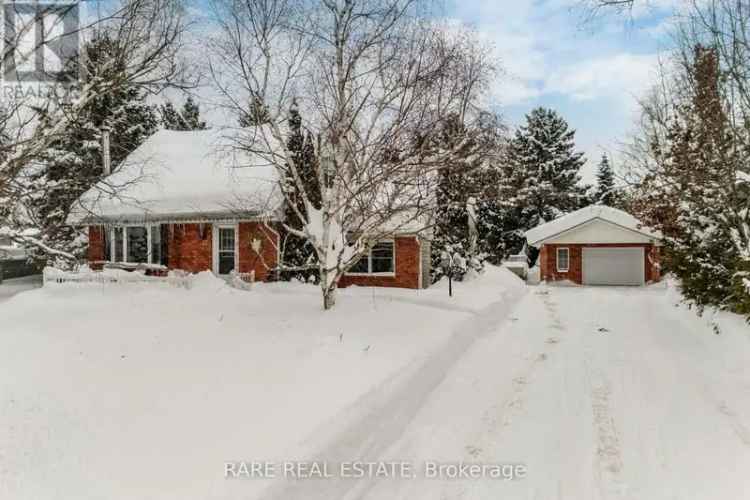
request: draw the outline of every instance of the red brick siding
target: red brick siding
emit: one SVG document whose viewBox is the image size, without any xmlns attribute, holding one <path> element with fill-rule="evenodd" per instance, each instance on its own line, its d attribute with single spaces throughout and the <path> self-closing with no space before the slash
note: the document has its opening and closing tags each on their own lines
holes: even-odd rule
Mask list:
<svg viewBox="0 0 750 500">
<path fill-rule="evenodd" d="M 277 266 L 278 262 L 278 256 L 279 236 L 277 231 L 268 225 L 257 222 L 239 223 L 239 233 L 238 237 L 239 253 L 239 271 L 243 273 L 248 273 L 255 270 L 255 277 L 256 281 L 263 281 L 267 279 L 271 269 Z M 255 238 L 261 241 L 260 255 L 256 254 L 252 247 L 252 242 Z"/>
<path fill-rule="evenodd" d="M 189 224 L 170 224 L 166 236 L 168 240 L 168 260 L 170 269 L 179 269 L 194 273 L 213 269 L 213 251 L 212 224 L 189 223 Z M 256 280 L 265 280 L 269 273 L 263 262 L 270 268 L 276 267 L 278 258 L 278 234 L 272 229 L 259 222 L 239 223 L 238 238 L 239 260 L 239 272 L 249 272 L 254 269 Z M 89 237 L 88 260 L 92 262 L 104 260 L 103 226 L 89 226 Z M 251 243 L 254 238 L 261 239 L 261 247 L 262 261 L 252 249 Z"/>
<path fill-rule="evenodd" d="M 660 280 L 660 253 L 659 248 L 651 244 L 547 244 L 543 245 L 539 254 L 541 279 L 547 281 L 568 280 L 578 284 L 582 284 L 582 248 L 607 247 L 643 247 L 645 252 L 644 269 L 645 282 L 651 282 Z M 557 248 L 569 248 L 569 272 L 557 272 Z"/>
<path fill-rule="evenodd" d="M 344 275 L 339 284 L 340 287 L 346 287 L 351 285 L 364 286 L 393 287 L 418 289 L 419 285 L 420 261 L 420 243 L 417 237 L 410 236 L 408 237 L 395 237 L 395 276 L 362 276 Z"/>
<path fill-rule="evenodd" d="M 104 246 L 105 242 L 104 235 L 104 226 L 89 226 L 88 230 L 89 234 L 88 249 L 88 261 L 91 263 L 104 261 L 105 257 L 105 251 Z"/>
<path fill-rule="evenodd" d="M 660 247 L 651 244 L 646 251 L 646 282 L 658 282 L 661 278 L 661 256 Z"/>
<path fill-rule="evenodd" d="M 212 253 L 212 227 L 210 223 L 202 224 L 193 223 L 189 224 L 171 224 L 167 233 L 169 240 L 168 245 L 169 253 L 168 260 L 170 269 L 180 269 L 195 273 L 212 269 L 213 258 Z"/>
</svg>

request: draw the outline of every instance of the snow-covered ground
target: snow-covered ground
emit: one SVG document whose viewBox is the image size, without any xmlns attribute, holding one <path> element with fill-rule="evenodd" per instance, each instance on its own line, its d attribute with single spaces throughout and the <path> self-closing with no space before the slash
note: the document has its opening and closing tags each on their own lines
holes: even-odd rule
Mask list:
<svg viewBox="0 0 750 500">
<path fill-rule="evenodd" d="M 42 283 L 42 275 L 33 275 L 19 278 L 5 279 L 0 285 L 0 302 L 7 300 L 19 293 L 41 287 Z"/>
<path fill-rule="evenodd" d="M 456 298 L 449 300 L 442 285 L 423 292 L 365 288 L 344 290 L 334 311 L 321 312 L 317 288 L 301 285 L 261 285 L 248 292 L 230 289 L 204 275 L 190 291 L 153 284 L 54 286 L 20 294 L 0 305 L 0 499 L 212 499 L 257 498 L 280 499 L 550 499 L 743 499 L 750 463 L 750 329 L 740 318 L 725 314 L 713 318 L 723 333 L 714 335 L 710 322 L 674 305 L 679 296 L 664 284 L 646 288 L 525 287 L 507 271 L 491 268 L 482 278 L 457 286 Z M 349 461 L 405 461 L 414 466 L 416 479 L 224 479 L 224 462 L 312 460 L 333 464 Z M 524 479 L 425 480 L 421 468 L 426 460 L 443 463 L 524 464 Z"/>
<path fill-rule="evenodd" d="M 245 498 L 266 486 L 263 482 L 235 482 L 224 479 L 224 462 L 235 460 L 282 460 L 306 450 L 306 440 L 320 429 L 336 429 L 338 415 L 387 385 L 394 386 L 457 336 L 467 345 L 473 332 L 459 327 L 485 307 L 507 307 L 526 292 L 523 283 L 507 271 L 496 269 L 467 286 L 456 285 L 456 298 L 450 301 L 443 286 L 424 291 L 351 288 L 342 292 L 335 310 L 322 312 L 319 289 L 311 285 L 259 284 L 250 291 L 235 290 L 207 274 L 199 276 L 190 290 L 152 283 L 52 285 L 16 296 L 0 304 L 0 499 L 178 499 Z"/>
</svg>

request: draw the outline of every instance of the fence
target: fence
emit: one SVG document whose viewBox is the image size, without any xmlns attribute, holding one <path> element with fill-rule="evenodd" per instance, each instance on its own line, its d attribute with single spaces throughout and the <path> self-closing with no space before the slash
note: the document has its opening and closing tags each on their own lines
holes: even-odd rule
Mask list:
<svg viewBox="0 0 750 500">
<path fill-rule="evenodd" d="M 151 276 L 139 271 L 130 272 L 118 269 L 105 269 L 101 271 L 84 270 L 78 271 L 65 271 L 48 267 L 44 269 L 43 276 L 44 285 L 75 284 L 96 284 L 105 285 L 109 284 L 154 283 L 160 283 L 183 288 L 190 288 L 192 279 L 189 273 L 177 271 L 171 271 L 167 276 Z"/>
</svg>

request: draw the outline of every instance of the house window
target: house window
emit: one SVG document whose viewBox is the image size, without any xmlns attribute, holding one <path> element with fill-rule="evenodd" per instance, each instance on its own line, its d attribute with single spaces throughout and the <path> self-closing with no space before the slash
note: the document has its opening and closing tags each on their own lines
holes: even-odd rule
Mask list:
<svg viewBox="0 0 750 500">
<path fill-rule="evenodd" d="M 123 238 L 124 229 L 121 227 L 117 227 L 113 229 L 114 235 L 113 242 L 114 240 L 114 262 L 124 262 L 124 236 Z"/>
<path fill-rule="evenodd" d="M 349 274 L 393 274 L 395 269 L 394 256 L 394 245 L 393 241 L 388 241 L 378 243 L 372 247 L 368 254 L 360 258 L 348 271 Z"/>
<path fill-rule="evenodd" d="M 569 272 L 569 248 L 557 248 L 556 252 L 557 272 Z"/>
<path fill-rule="evenodd" d="M 151 258 L 150 262 L 156 264 L 163 264 L 162 251 L 161 225 L 155 225 L 150 227 L 151 233 Z"/>
<path fill-rule="evenodd" d="M 103 231 L 104 260 L 104 261 L 108 262 L 112 260 L 112 236 L 110 228 L 105 227 Z"/>
<path fill-rule="evenodd" d="M 235 258 L 236 254 L 235 245 L 235 227 L 220 227 L 218 230 L 218 260 L 219 274 L 228 274 L 235 269 Z"/>
<path fill-rule="evenodd" d="M 141 226 L 130 226 L 126 228 L 127 240 L 127 262 L 132 263 L 147 263 L 149 255 L 148 232 L 148 228 Z"/>
<path fill-rule="evenodd" d="M 161 225 L 145 226 L 133 225 L 129 226 L 110 227 L 105 233 L 105 240 L 106 244 L 105 259 L 112 262 L 120 262 L 142 264 L 140 263 L 162 264 L 166 262 L 165 256 L 167 252 L 166 247 L 166 239 L 163 234 Z"/>
</svg>

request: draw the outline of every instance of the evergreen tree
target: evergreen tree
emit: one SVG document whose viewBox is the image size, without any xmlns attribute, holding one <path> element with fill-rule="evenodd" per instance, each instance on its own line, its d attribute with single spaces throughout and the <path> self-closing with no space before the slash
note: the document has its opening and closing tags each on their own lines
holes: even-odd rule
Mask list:
<svg viewBox="0 0 750 500">
<path fill-rule="evenodd" d="M 191 96 L 189 96 L 183 106 L 182 115 L 188 130 L 205 130 L 207 127 L 207 123 L 201 119 L 200 111 L 200 107 Z"/>
<path fill-rule="evenodd" d="M 40 238 L 47 246 L 65 250 L 71 253 L 81 253 L 86 241 L 77 231 L 65 223 L 73 203 L 100 179 L 103 173 L 102 130 L 110 130 L 110 154 L 113 167 L 115 167 L 157 129 L 158 122 L 155 110 L 144 101 L 146 97 L 141 90 L 134 87 L 119 87 L 114 91 L 104 94 L 93 100 L 74 117 L 66 132 L 47 149 L 42 162 L 45 166 L 29 181 L 38 186 L 34 199 L 29 200 L 27 217 L 34 219 L 34 224 L 41 229 Z M 107 79 L 109 72 L 117 74 L 124 59 L 118 53 L 118 44 L 111 39 L 107 33 L 99 33 L 86 46 L 86 70 L 91 78 Z M 47 256 L 38 252 L 34 257 L 39 260 L 45 260 Z M 43 115 L 39 127 L 50 126 Z"/>
<path fill-rule="evenodd" d="M 682 294 L 700 309 L 709 305 L 732 308 L 739 312 L 750 313 L 750 292 L 741 277 L 747 261 L 742 254 L 742 247 L 732 243 L 747 225 L 747 200 L 736 180 L 743 164 L 740 155 L 742 151 L 723 106 L 719 83 L 721 78 L 717 53 L 712 49 L 699 46 L 695 48 L 693 64 L 689 71 L 691 93 L 677 105 L 665 142 L 654 146 L 660 169 L 648 177 L 642 186 L 636 207 L 644 220 L 662 231 L 665 236 L 665 265 L 680 279 Z"/>
<path fill-rule="evenodd" d="M 453 279 L 462 280 L 465 274 L 471 270 L 478 272 L 482 270 L 484 258 L 480 253 L 477 241 L 472 241 L 473 236 L 470 232 L 470 217 L 476 221 L 477 217 L 473 199 L 481 195 L 481 187 L 478 183 L 479 161 L 475 158 L 465 158 L 443 168 L 438 172 L 435 217 L 431 247 L 432 279 L 436 281 L 443 277 L 445 269 L 441 266 L 448 256 L 453 258 Z M 456 147 L 472 134 L 456 115 L 446 122 L 435 139 L 438 147 Z"/>
<path fill-rule="evenodd" d="M 207 126 L 206 122 L 201 120 L 199 105 L 189 96 L 183 105 L 182 109 L 178 111 L 172 102 L 168 101 L 160 107 L 161 121 L 164 128 L 168 130 L 182 131 L 199 130 L 205 130 Z"/>
<path fill-rule="evenodd" d="M 240 127 L 252 127 L 262 125 L 270 121 L 270 115 L 266 106 L 258 97 L 252 97 L 248 107 L 248 111 L 242 111 L 238 121 Z"/>
<path fill-rule="evenodd" d="M 594 199 L 596 203 L 612 207 L 619 207 L 619 199 L 615 184 L 614 172 L 611 166 L 607 155 L 603 154 L 597 169 L 597 184 Z"/>
<path fill-rule="evenodd" d="M 566 121 L 553 110 L 539 107 L 526 116 L 526 124 L 519 128 L 509 143 L 503 165 L 499 167 L 496 177 L 499 183 L 496 199 L 481 206 L 483 226 L 483 237 L 494 244 L 498 251 L 507 256 L 521 251 L 524 245 L 524 233 L 529 229 L 587 205 L 588 199 L 586 195 L 587 187 L 580 184 L 580 170 L 585 162 L 583 154 L 575 151 L 575 130 L 570 129 Z M 532 262 L 537 257 L 530 254 Z"/>
<path fill-rule="evenodd" d="M 288 149 L 291 154 L 296 170 L 302 181 L 308 200 L 314 208 L 320 209 L 322 201 L 318 176 L 318 165 L 313 138 L 310 133 L 304 134 L 302 124 L 302 119 L 295 99 L 290 107 L 287 123 L 289 127 Z M 306 240 L 287 232 L 283 235 L 282 250 L 282 279 L 290 279 L 294 278 L 306 281 L 317 275 L 317 257 L 313 248 Z M 296 184 L 293 180 L 291 166 L 287 166 L 286 181 L 282 184 L 286 199 L 285 212 L 285 220 L 287 225 L 298 230 L 302 230 L 302 224 L 299 218 L 298 212 L 306 217 L 307 210 L 303 198 L 295 188 Z"/>
<path fill-rule="evenodd" d="M 186 125 L 180 114 L 171 101 L 168 101 L 159 108 L 162 126 L 167 130 L 183 130 Z"/>
</svg>

